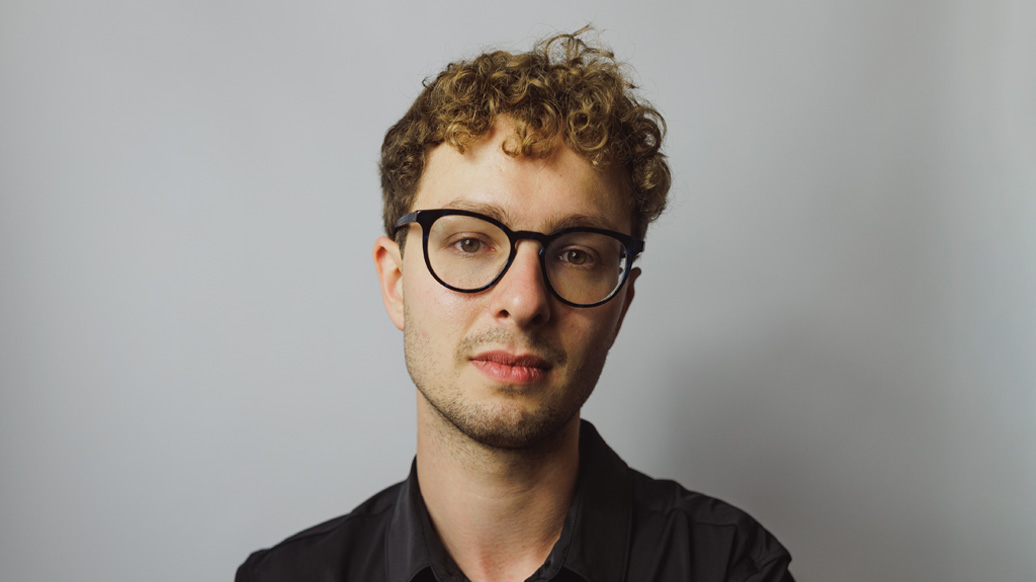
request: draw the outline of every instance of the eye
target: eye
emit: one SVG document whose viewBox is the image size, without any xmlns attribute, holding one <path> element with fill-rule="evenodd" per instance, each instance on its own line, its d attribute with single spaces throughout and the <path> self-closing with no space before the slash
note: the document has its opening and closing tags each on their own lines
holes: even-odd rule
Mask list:
<svg viewBox="0 0 1036 582">
<path fill-rule="evenodd" d="M 593 263 L 593 259 L 591 255 L 585 251 L 578 249 L 566 249 L 559 255 L 559 259 L 563 262 L 571 265 L 580 266 L 589 265 Z"/>
<path fill-rule="evenodd" d="M 446 233 L 442 240 L 437 242 L 435 246 L 442 252 L 447 252 L 456 258 L 487 258 L 496 254 L 499 247 L 499 242 L 489 234 L 472 230 L 466 230 L 450 233 Z"/>
<path fill-rule="evenodd" d="M 457 249 L 464 253 L 477 253 L 485 247 L 485 243 L 478 239 L 474 238 L 465 238 L 455 242 L 454 245 Z"/>
<path fill-rule="evenodd" d="M 575 250 L 569 250 L 564 253 L 563 260 L 570 263 L 578 265 L 584 264 L 588 259 L 585 253 Z"/>
</svg>

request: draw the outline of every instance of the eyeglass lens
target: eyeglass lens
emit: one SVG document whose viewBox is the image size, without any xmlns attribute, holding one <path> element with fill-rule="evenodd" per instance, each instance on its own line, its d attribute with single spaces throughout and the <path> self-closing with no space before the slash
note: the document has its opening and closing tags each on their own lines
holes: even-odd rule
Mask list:
<svg viewBox="0 0 1036 582">
<path fill-rule="evenodd" d="M 506 233 L 497 226 L 480 218 L 461 215 L 440 216 L 433 224 L 427 238 L 427 258 L 432 271 L 445 283 L 460 290 L 478 290 L 492 283 L 507 266 L 511 251 L 511 243 Z M 626 268 L 627 256 L 624 244 L 616 238 L 605 234 L 588 232 L 570 232 L 554 238 L 543 254 L 547 278 L 550 285 L 561 298 L 575 304 L 588 305 L 605 300 L 621 285 Z"/>
</svg>

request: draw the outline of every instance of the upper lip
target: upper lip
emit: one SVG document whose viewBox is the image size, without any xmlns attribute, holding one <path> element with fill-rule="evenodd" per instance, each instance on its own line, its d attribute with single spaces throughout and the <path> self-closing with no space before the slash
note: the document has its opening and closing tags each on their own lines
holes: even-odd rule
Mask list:
<svg viewBox="0 0 1036 582">
<path fill-rule="evenodd" d="M 512 366 L 550 369 L 552 366 L 547 360 L 534 354 L 514 354 L 504 350 L 495 350 L 480 353 L 472 357 L 471 360 L 476 361 L 487 361 Z"/>
</svg>

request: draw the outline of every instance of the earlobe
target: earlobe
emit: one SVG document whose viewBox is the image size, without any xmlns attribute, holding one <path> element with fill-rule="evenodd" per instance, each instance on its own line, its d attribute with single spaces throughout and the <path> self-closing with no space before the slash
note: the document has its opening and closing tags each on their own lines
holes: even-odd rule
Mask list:
<svg viewBox="0 0 1036 582">
<path fill-rule="evenodd" d="M 403 330 L 404 324 L 402 258 L 398 244 L 387 236 L 381 236 L 376 240 L 373 252 L 373 256 L 378 275 L 381 290 L 386 310 L 390 318 L 399 330 Z"/>
</svg>

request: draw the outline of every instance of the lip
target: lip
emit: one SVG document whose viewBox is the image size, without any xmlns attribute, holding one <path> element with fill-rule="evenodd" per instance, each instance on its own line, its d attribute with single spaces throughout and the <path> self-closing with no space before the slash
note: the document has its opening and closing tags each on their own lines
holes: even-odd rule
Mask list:
<svg viewBox="0 0 1036 582">
<path fill-rule="evenodd" d="M 470 358 L 471 363 L 484 374 L 494 380 L 508 384 L 530 384 L 540 381 L 545 378 L 552 366 L 549 362 L 538 356 L 530 354 L 514 354 L 501 350 L 480 353 Z"/>
</svg>

